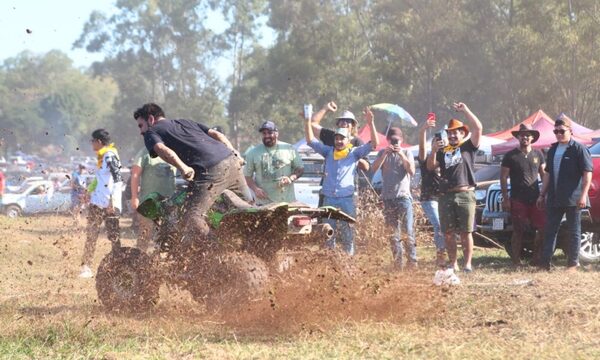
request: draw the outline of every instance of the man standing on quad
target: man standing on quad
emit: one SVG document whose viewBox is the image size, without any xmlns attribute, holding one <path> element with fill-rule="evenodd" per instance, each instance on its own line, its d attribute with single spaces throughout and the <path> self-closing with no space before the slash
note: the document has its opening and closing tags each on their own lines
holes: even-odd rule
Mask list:
<svg viewBox="0 0 600 360">
<path fill-rule="evenodd" d="M 260 205 L 275 202 L 286 202 L 290 203 L 295 201 L 295 196 L 293 182 L 299 178 L 303 173 L 304 169 L 302 161 L 298 152 L 293 146 L 278 139 L 278 130 L 275 124 L 271 121 L 265 121 L 258 130 L 262 136 L 262 143 L 251 148 L 245 156 L 247 161 L 244 171 L 246 182 L 256 195 L 256 202 Z"/>
<path fill-rule="evenodd" d="M 225 189 L 238 190 L 250 202 L 251 197 L 242 172 L 242 160 L 225 135 L 206 126 L 206 125 L 185 119 L 167 120 L 163 111 L 157 104 L 149 103 L 144 105 L 135 112 L 137 123 L 151 157 L 159 156 L 168 163 L 176 167 L 181 173 L 184 179 L 190 182 L 182 223 L 186 224 L 183 236 L 185 242 L 206 239 L 210 229 L 204 218 L 205 214 L 217 198 Z"/>
</svg>

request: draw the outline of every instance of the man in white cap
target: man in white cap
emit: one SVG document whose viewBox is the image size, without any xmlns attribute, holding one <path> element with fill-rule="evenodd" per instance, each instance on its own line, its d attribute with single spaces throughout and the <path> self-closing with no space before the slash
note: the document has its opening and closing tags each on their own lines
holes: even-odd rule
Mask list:
<svg viewBox="0 0 600 360">
<path fill-rule="evenodd" d="M 544 211 L 536 206 L 536 201 L 539 195 L 538 175 L 543 180 L 544 172 L 544 157 L 541 151 L 532 148 L 532 144 L 539 139 L 540 133 L 529 125 L 521 124 L 518 131 L 513 131 L 512 135 L 519 140 L 519 146 L 506 154 L 502 159 L 500 180 L 502 195 L 502 208 L 511 213 L 513 232 L 511 240 L 511 255 L 513 266 L 521 265 L 521 257 L 523 236 L 528 223 L 538 230 L 534 242 L 534 264 L 539 263 L 543 238 L 543 231 L 545 223 L 545 216 Z M 508 193 L 508 181 L 509 176 L 511 186 L 510 197 Z"/>
<path fill-rule="evenodd" d="M 323 118 L 328 112 L 335 113 L 338 108 L 336 102 L 330 101 L 312 116 L 311 120 L 311 124 L 314 135 L 321 140 L 322 143 L 328 146 L 334 146 L 335 138 L 335 130 L 322 127 L 320 124 Z M 356 119 L 354 114 L 348 110 L 344 110 L 340 116 L 336 118 L 336 128 L 347 128 L 349 131 L 349 142 L 354 147 L 362 146 L 365 142 L 357 136 L 358 121 Z M 366 157 L 358 161 L 358 169 L 365 173 L 369 171 L 370 165 Z M 319 198 L 319 206 L 322 205 L 322 197 Z"/>
<path fill-rule="evenodd" d="M 295 202 L 295 196 L 293 183 L 303 174 L 304 169 L 302 160 L 297 150 L 290 144 L 278 140 L 278 130 L 275 124 L 271 121 L 265 121 L 258 129 L 262 136 L 262 144 L 254 146 L 245 154 L 246 164 L 244 168 L 244 173 L 247 184 L 255 192 L 257 204 L 261 205 L 273 202 Z"/>
<path fill-rule="evenodd" d="M 353 197 L 355 188 L 354 181 L 358 161 L 379 145 L 372 112 L 367 108 L 365 113 L 373 141 L 355 148 L 350 142 L 350 132 L 348 128 L 338 128 L 334 134 L 335 141 L 333 146 L 328 146 L 316 140 L 310 118 L 305 119 L 306 143 L 325 158 L 325 176 L 321 192 L 324 196 L 324 205 L 336 207 L 352 217 L 356 216 L 356 212 Z M 335 249 L 337 239 L 341 240 L 344 251 L 350 255 L 354 255 L 354 232 L 347 222 L 339 220 L 340 226 L 339 230 L 327 245 Z M 335 230 L 337 225 L 335 220 L 326 220 Z"/>
</svg>

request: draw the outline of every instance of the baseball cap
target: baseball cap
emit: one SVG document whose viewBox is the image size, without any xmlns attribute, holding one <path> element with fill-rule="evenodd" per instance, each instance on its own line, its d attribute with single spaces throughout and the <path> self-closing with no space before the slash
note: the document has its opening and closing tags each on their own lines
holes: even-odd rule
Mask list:
<svg viewBox="0 0 600 360">
<path fill-rule="evenodd" d="M 335 130 L 335 135 L 340 135 L 346 137 L 344 138 L 349 138 L 350 133 L 348 128 L 337 128 L 336 132 Z"/>
<path fill-rule="evenodd" d="M 260 132 L 264 130 L 274 131 L 278 131 L 278 130 L 274 122 L 270 121 L 266 121 L 259 127 L 258 132 Z"/>
</svg>

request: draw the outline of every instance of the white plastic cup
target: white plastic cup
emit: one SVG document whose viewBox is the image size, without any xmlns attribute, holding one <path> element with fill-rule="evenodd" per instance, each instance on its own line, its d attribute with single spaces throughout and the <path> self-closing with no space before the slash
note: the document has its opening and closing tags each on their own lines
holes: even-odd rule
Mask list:
<svg viewBox="0 0 600 360">
<path fill-rule="evenodd" d="M 304 104 L 304 118 L 307 119 L 311 119 L 312 117 L 313 112 L 313 108 L 312 104 Z"/>
</svg>

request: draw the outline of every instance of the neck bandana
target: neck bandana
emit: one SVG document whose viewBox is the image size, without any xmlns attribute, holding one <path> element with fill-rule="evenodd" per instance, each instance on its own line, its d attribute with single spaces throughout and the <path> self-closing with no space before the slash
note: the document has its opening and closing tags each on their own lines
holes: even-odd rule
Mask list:
<svg viewBox="0 0 600 360">
<path fill-rule="evenodd" d="M 353 147 L 353 145 L 349 143 L 341 150 L 334 149 L 334 153 L 333 156 L 334 160 L 339 160 L 344 158 L 347 157 L 350 151 Z"/>
<path fill-rule="evenodd" d="M 97 167 L 100 169 L 102 165 L 102 161 L 103 157 L 106 152 L 110 151 L 114 152 L 117 157 L 118 157 L 118 152 L 116 148 L 113 143 L 109 144 L 110 145 L 105 146 L 99 150 L 98 149 L 97 156 Z"/>
</svg>

